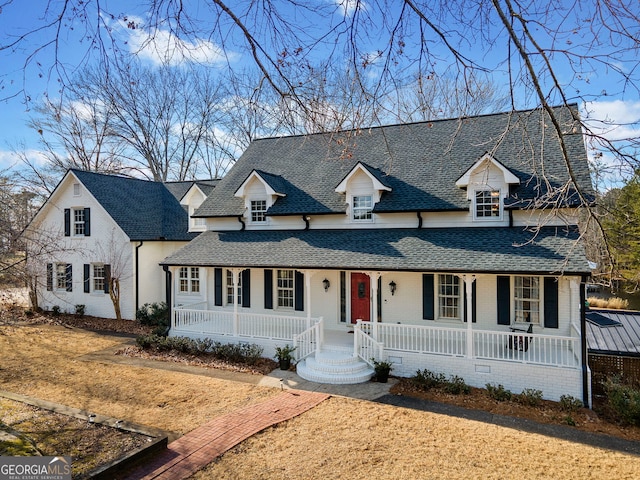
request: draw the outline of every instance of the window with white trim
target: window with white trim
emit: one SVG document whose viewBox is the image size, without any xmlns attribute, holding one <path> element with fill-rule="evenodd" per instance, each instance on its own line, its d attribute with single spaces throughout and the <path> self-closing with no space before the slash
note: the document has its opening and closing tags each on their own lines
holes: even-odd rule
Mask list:
<svg viewBox="0 0 640 480">
<path fill-rule="evenodd" d="M 256 223 L 261 223 L 266 222 L 266 218 L 267 204 L 266 200 L 251 200 L 250 205 L 251 222 Z"/>
<path fill-rule="evenodd" d="M 439 319 L 460 319 L 461 292 L 460 285 L 460 279 L 458 276 L 447 274 L 442 274 L 438 276 L 438 292 L 439 314 Z"/>
<path fill-rule="evenodd" d="M 352 198 L 353 201 L 352 206 L 352 220 L 359 222 L 371 222 L 373 219 L 372 214 L 373 204 L 373 200 L 372 195 L 354 195 Z"/>
<path fill-rule="evenodd" d="M 73 234 L 76 236 L 85 236 L 85 209 L 73 209 Z"/>
<path fill-rule="evenodd" d="M 63 263 L 55 263 L 55 290 L 67 290 L 67 264 Z"/>
<path fill-rule="evenodd" d="M 99 292 L 104 293 L 105 289 L 105 268 L 104 264 L 92 264 L 93 274 L 93 280 L 92 284 L 94 292 Z"/>
<path fill-rule="evenodd" d="M 518 323 L 527 323 L 540 324 L 540 278 L 533 276 L 517 276 L 514 280 L 514 289 L 515 321 Z"/>
<path fill-rule="evenodd" d="M 475 218 L 482 219 L 491 219 L 500 218 L 502 214 L 501 209 L 501 197 L 500 190 L 477 190 L 475 193 Z"/>
<path fill-rule="evenodd" d="M 179 293 L 200 293 L 200 282 L 199 267 L 181 267 L 179 271 Z"/>
<path fill-rule="evenodd" d="M 287 308 L 294 308 L 294 270 L 277 270 L 277 303 L 278 307 Z"/>
<path fill-rule="evenodd" d="M 227 305 L 233 305 L 234 303 L 233 292 L 234 288 L 233 273 L 231 270 L 226 270 L 227 298 Z M 242 306 L 242 275 L 238 273 L 237 297 L 237 304 Z"/>
</svg>

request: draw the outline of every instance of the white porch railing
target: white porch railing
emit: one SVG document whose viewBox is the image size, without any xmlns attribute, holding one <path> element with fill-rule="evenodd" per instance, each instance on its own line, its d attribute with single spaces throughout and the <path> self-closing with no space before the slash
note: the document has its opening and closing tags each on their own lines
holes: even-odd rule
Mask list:
<svg viewBox="0 0 640 480">
<path fill-rule="evenodd" d="M 579 337 L 572 337 L 530 334 L 523 332 L 508 332 L 472 330 L 473 345 L 472 354 L 473 358 L 576 368 L 580 366 L 579 349 Z M 467 357 L 467 329 L 378 323 L 374 325 L 366 321 L 355 325 L 355 333 L 373 337 L 384 346 L 385 351 L 394 351 Z M 378 357 L 372 355 L 364 360 Z"/>
<path fill-rule="evenodd" d="M 177 333 L 183 332 L 187 333 L 227 335 L 274 339 L 291 341 L 294 337 L 307 329 L 309 320 L 305 317 L 300 317 L 264 314 L 257 314 L 238 312 L 236 316 L 234 312 L 218 310 L 204 310 L 190 306 L 184 307 L 178 307 L 174 308 L 172 320 L 172 330 Z M 320 319 L 312 318 L 311 323 L 316 324 Z"/>
<path fill-rule="evenodd" d="M 384 345 L 381 343 L 374 340 L 370 335 L 370 322 L 363 322 L 362 320 L 358 320 L 354 329 L 354 348 L 356 355 L 368 364 L 373 366 L 373 360 L 382 360 L 384 353 Z"/>
<path fill-rule="evenodd" d="M 324 331 L 323 318 L 320 317 L 319 321 L 303 332 L 293 337 L 293 344 L 296 348 L 294 355 L 297 362 L 313 354 L 318 351 L 324 340 Z"/>
</svg>

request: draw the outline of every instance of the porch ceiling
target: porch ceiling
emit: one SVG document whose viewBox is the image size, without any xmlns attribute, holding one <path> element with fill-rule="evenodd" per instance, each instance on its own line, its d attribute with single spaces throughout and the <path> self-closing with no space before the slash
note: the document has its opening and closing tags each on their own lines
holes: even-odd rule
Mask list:
<svg viewBox="0 0 640 480">
<path fill-rule="evenodd" d="M 397 271 L 438 271 L 476 273 L 494 273 L 589 274 L 589 267 L 582 247 L 577 243 L 579 233 L 562 228 L 543 228 L 536 233 L 518 228 L 495 228 L 389 229 L 265 231 L 204 232 L 190 243 L 163 261 L 162 265 L 230 266 L 264 268 L 290 267 L 295 268 Z"/>
</svg>

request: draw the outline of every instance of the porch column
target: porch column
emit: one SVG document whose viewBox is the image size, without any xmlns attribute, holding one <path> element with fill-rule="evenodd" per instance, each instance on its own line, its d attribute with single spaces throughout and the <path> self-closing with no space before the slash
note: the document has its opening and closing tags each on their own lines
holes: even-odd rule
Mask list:
<svg viewBox="0 0 640 480">
<path fill-rule="evenodd" d="M 378 342 L 378 279 L 382 276 L 381 272 L 366 272 L 370 279 L 370 287 L 373 292 L 371 296 L 372 302 L 373 303 L 371 311 L 372 311 L 371 317 L 372 335 L 374 340 Z"/>
<path fill-rule="evenodd" d="M 317 272 L 313 270 L 300 270 L 301 273 L 303 273 L 305 280 L 306 299 L 307 321 L 307 328 L 311 328 L 311 277 Z"/>
<path fill-rule="evenodd" d="M 239 329 L 238 308 L 238 286 L 240 273 L 244 270 L 242 269 L 235 268 L 231 269 L 232 273 L 233 281 L 233 303 L 234 307 L 233 326 L 233 335 L 237 337 Z"/>
<path fill-rule="evenodd" d="M 473 311 L 472 307 L 473 301 L 473 283 L 476 279 L 475 275 L 462 275 L 461 277 L 464 282 L 467 301 L 466 304 L 467 332 L 467 358 L 473 358 L 473 332 L 472 328 L 473 318 L 472 319 Z"/>
</svg>

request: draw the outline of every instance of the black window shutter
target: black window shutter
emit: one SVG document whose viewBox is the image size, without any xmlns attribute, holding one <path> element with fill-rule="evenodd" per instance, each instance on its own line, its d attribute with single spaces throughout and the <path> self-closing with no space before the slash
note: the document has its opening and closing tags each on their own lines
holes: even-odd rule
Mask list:
<svg viewBox="0 0 640 480">
<path fill-rule="evenodd" d="M 296 311 L 304 311 L 304 274 L 295 270 L 294 289 L 295 289 L 294 296 L 294 305 Z"/>
<path fill-rule="evenodd" d="M 472 323 L 476 323 L 477 318 L 476 317 L 476 281 L 473 281 L 472 286 L 472 302 L 471 307 Z M 466 291 L 467 292 L 465 283 L 461 280 L 461 286 L 464 290 L 464 300 L 463 304 L 464 312 L 463 319 L 464 317 L 464 322 L 467 322 L 467 302 L 468 300 Z"/>
<path fill-rule="evenodd" d="M 111 270 L 110 264 L 105 264 L 104 267 L 104 277 L 105 275 L 104 284 L 104 292 L 109 294 L 110 290 Z"/>
<path fill-rule="evenodd" d="M 242 278 L 242 307 L 250 307 L 250 269 L 246 269 L 241 272 Z"/>
<path fill-rule="evenodd" d="M 71 213 L 70 209 L 64 209 L 64 235 L 66 236 L 70 236 L 71 234 Z"/>
<path fill-rule="evenodd" d="M 340 322 L 346 323 L 346 271 L 340 271 Z"/>
<path fill-rule="evenodd" d="M 214 306 L 223 306 L 223 272 L 222 268 L 214 268 Z"/>
<path fill-rule="evenodd" d="M 66 264 L 66 279 L 65 277 L 66 283 L 66 291 L 68 292 L 72 292 L 73 288 L 72 280 L 72 264 Z"/>
<path fill-rule="evenodd" d="M 84 293 L 90 293 L 90 264 L 84 264 L 83 266 L 83 270 L 84 276 L 83 274 Z"/>
<path fill-rule="evenodd" d="M 382 298 L 381 294 L 382 288 L 382 276 L 378 277 L 377 286 L 377 320 L 378 322 L 382 322 Z"/>
<path fill-rule="evenodd" d="M 91 232 L 90 223 L 90 208 L 85 208 L 84 211 L 84 235 L 86 236 L 90 236 Z"/>
<path fill-rule="evenodd" d="M 264 269 L 264 309 L 273 309 L 273 271 L 270 269 Z"/>
<path fill-rule="evenodd" d="M 46 282 L 48 292 L 53 290 L 53 264 L 51 263 L 47 263 L 46 268 L 47 272 L 46 277 Z"/>
<path fill-rule="evenodd" d="M 434 311 L 434 274 L 423 274 L 422 278 L 423 314 L 423 319 L 430 320 L 435 320 Z"/>
<path fill-rule="evenodd" d="M 549 278 L 544 278 L 544 326 L 547 328 L 559 328 L 558 309 L 558 284 L 557 279 L 548 277 Z"/>
<path fill-rule="evenodd" d="M 506 276 L 497 276 L 497 323 L 500 325 L 511 325 L 510 316 L 510 299 L 511 295 L 510 288 L 510 277 Z"/>
</svg>

